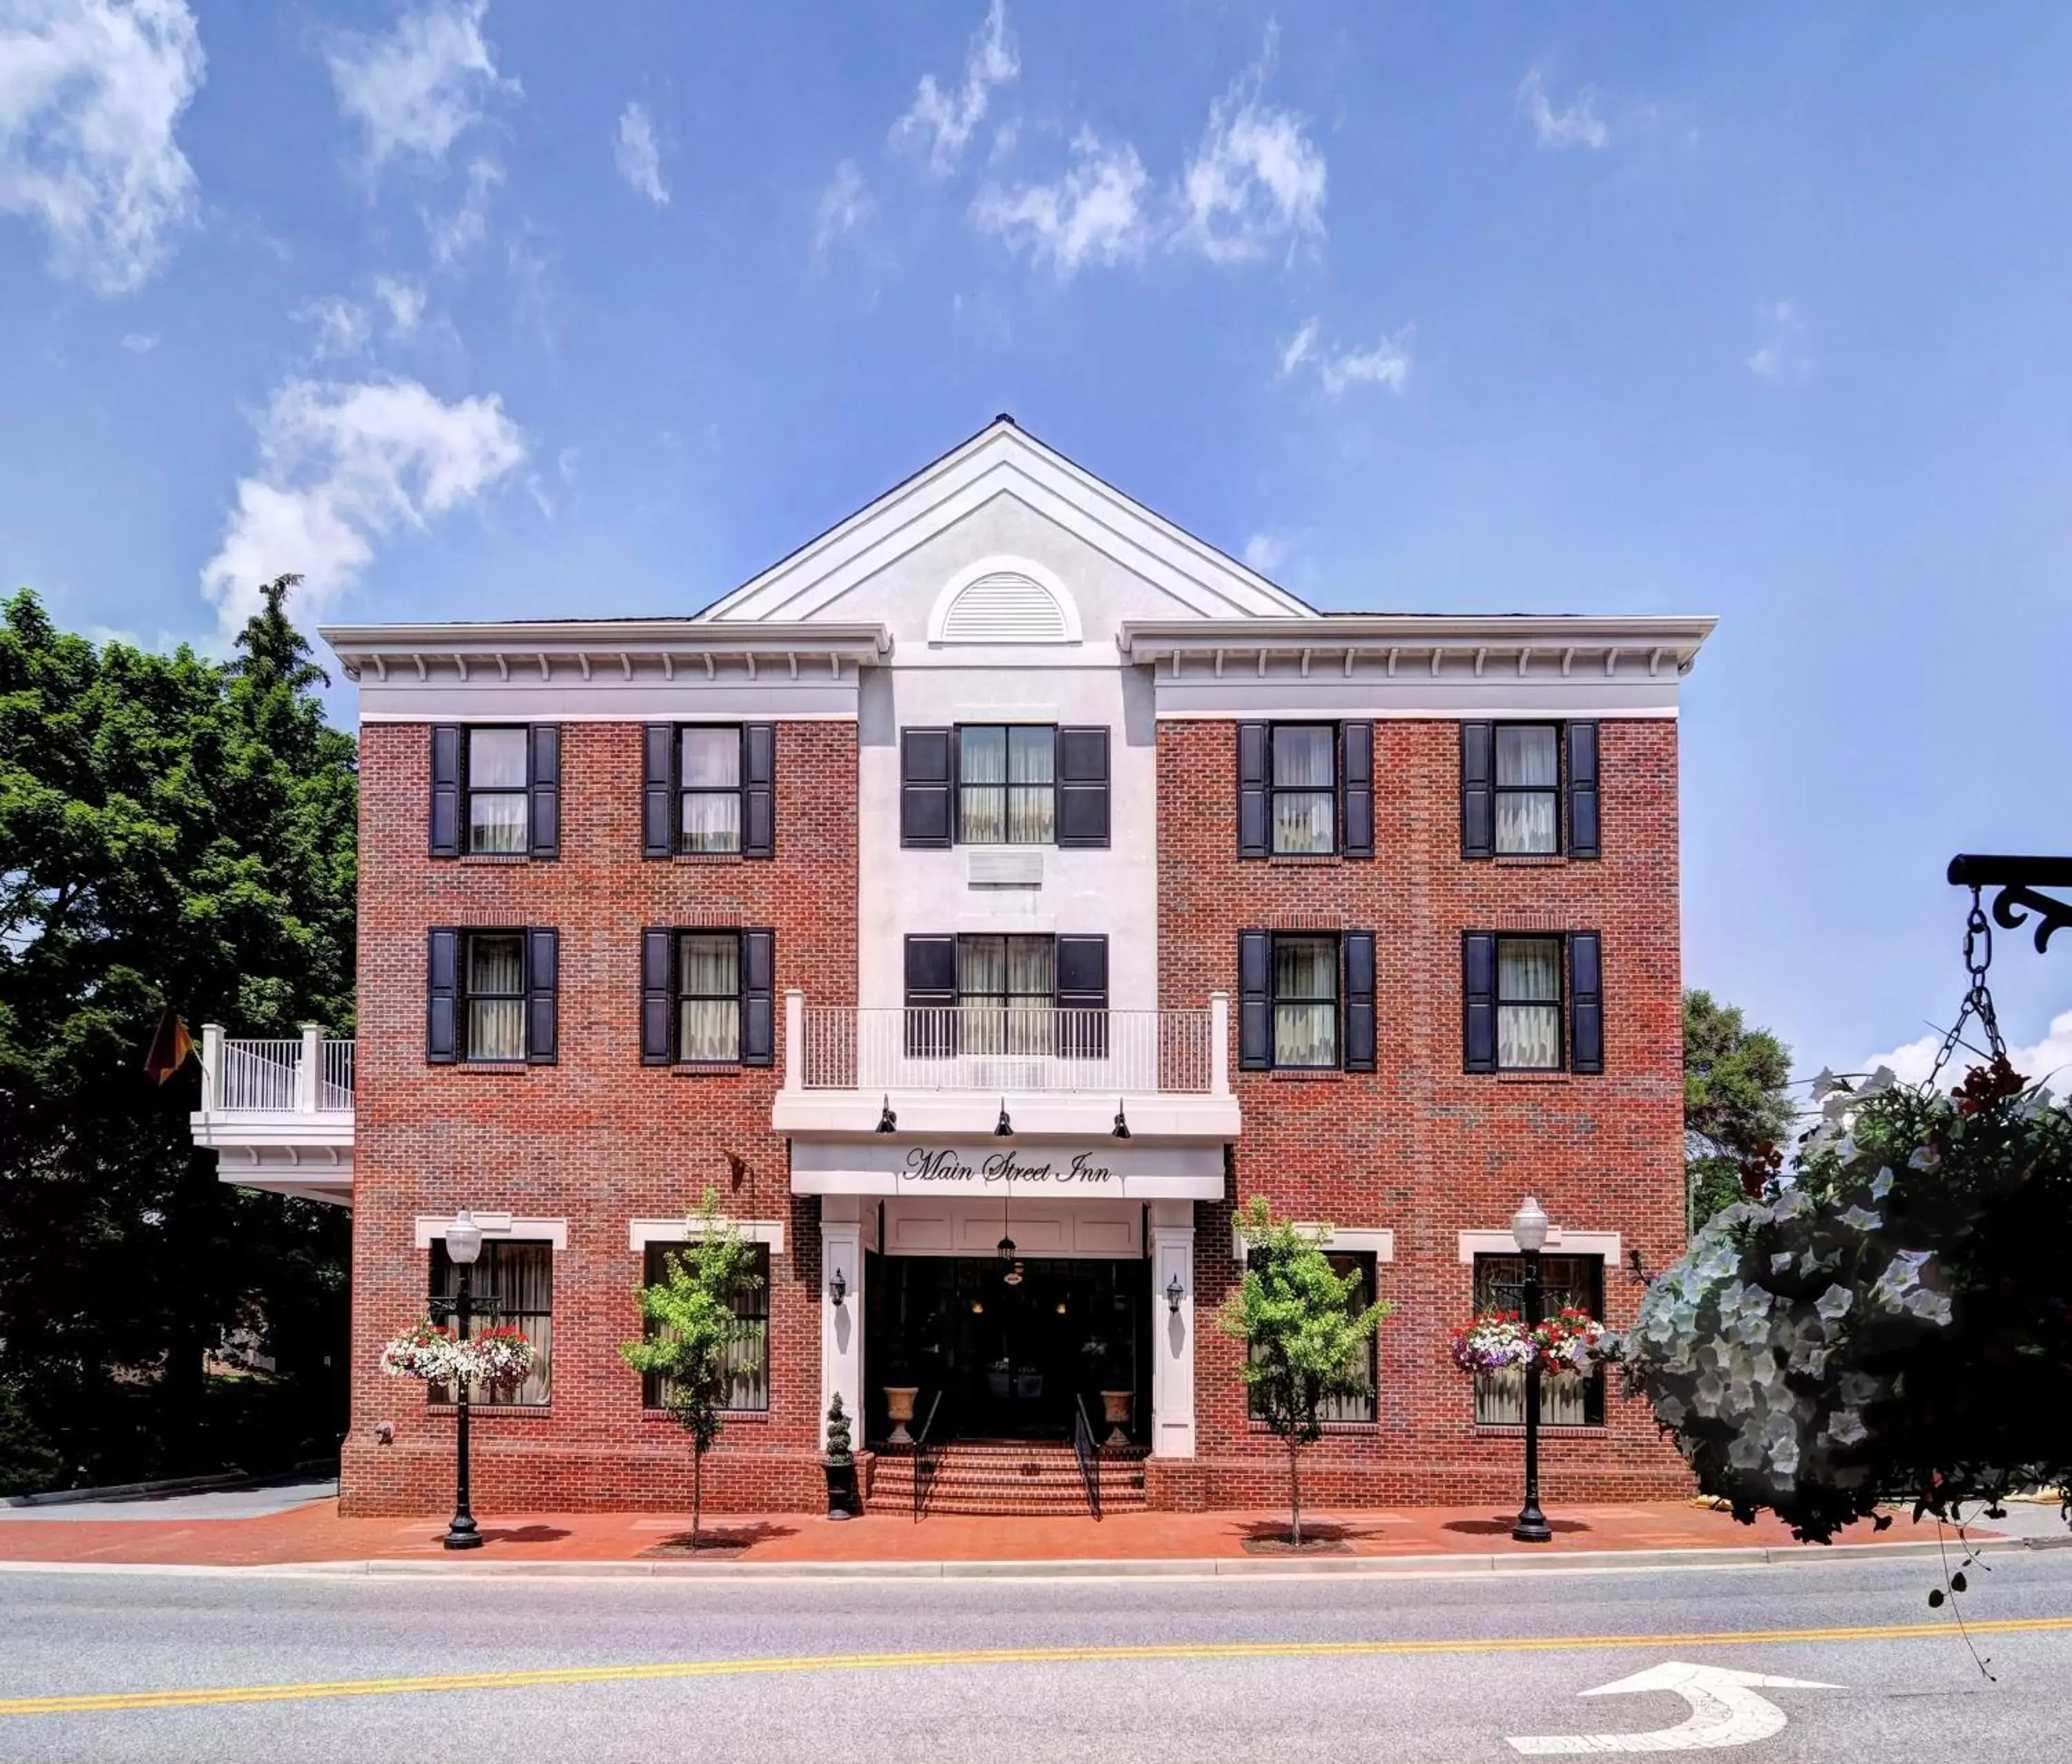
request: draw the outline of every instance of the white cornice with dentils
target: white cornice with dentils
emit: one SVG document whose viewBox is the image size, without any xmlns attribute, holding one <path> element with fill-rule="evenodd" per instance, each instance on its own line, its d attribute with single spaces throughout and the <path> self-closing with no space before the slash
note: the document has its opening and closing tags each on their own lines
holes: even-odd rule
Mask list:
<svg viewBox="0 0 2072 1764">
<path fill-rule="evenodd" d="M 773 715 L 790 719 L 854 720 L 860 668 L 889 657 L 893 641 L 882 624 L 847 622 L 762 623 L 722 627 L 699 619 L 326 626 L 319 631 L 361 693 L 361 721 L 625 721 Z"/>
<path fill-rule="evenodd" d="M 1166 719 L 1356 715 L 1382 718 L 1675 717 L 1679 685 L 1717 621 L 1709 616 L 1330 615 L 1306 619 L 1125 622 L 1116 640 L 1124 660 L 1152 668 L 1157 717 Z"/>
</svg>

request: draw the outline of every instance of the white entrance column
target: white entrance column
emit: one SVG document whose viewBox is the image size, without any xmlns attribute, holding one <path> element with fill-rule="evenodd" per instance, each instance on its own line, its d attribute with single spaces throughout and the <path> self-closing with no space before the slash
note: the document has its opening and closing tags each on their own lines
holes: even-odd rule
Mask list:
<svg viewBox="0 0 2072 1764">
<path fill-rule="evenodd" d="M 863 1341 L 866 1234 L 875 1238 L 876 1204 L 866 1197 L 831 1195 L 821 1197 L 821 1271 L 820 1301 L 822 1366 L 820 1432 L 824 1449 L 827 1409 L 838 1392 L 851 1421 L 853 1441 L 860 1447 L 863 1441 Z M 839 1270 L 845 1289 L 839 1307 L 830 1296 L 832 1277 Z"/>
<path fill-rule="evenodd" d="M 1194 1203 L 1190 1200 L 1159 1200 L 1150 1203 L 1153 1454 L 1157 1457 L 1190 1459 L 1195 1456 L 1194 1369 Z M 1172 1306 L 1169 1289 L 1177 1277 L 1182 1293 L 1177 1312 Z"/>
</svg>

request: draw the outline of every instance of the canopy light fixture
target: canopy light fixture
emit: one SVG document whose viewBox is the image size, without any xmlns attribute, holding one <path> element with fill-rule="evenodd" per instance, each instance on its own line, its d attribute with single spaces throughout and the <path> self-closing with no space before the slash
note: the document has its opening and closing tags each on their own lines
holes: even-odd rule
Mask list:
<svg viewBox="0 0 2072 1764">
<path fill-rule="evenodd" d="M 1119 1096 L 1117 1111 L 1114 1117 L 1111 1137 L 1116 1141 L 1128 1141 L 1133 1137 L 1127 1122 L 1123 1099 Z"/>
<path fill-rule="evenodd" d="M 875 1131 L 881 1134 L 891 1134 L 897 1130 L 897 1117 L 890 1104 L 889 1093 L 885 1098 Z"/>
<path fill-rule="evenodd" d="M 1013 1136 L 1013 1129 L 1007 1111 L 1003 1096 L 998 1116 L 993 1132 L 994 1137 L 1009 1137 Z"/>
</svg>

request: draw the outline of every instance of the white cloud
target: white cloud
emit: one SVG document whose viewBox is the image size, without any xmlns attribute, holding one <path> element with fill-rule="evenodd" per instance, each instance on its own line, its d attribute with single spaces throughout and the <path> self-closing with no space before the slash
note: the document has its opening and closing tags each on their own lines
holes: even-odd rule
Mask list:
<svg viewBox="0 0 2072 1764">
<path fill-rule="evenodd" d="M 1110 265 L 1142 257 L 1149 235 L 1141 200 L 1149 180 L 1134 147 L 1127 142 L 1106 146 L 1089 130 L 1083 130 L 1072 143 L 1072 164 L 1054 183 L 1024 184 L 1010 191 L 991 185 L 980 191 L 972 208 L 972 220 L 980 230 L 997 234 L 1010 250 L 1027 249 L 1034 262 L 1052 261 L 1060 280 L 1068 279 L 1087 263 Z"/>
<path fill-rule="evenodd" d="M 489 0 L 429 0 L 421 9 L 405 13 L 392 31 L 379 36 L 343 33 L 333 39 L 327 56 L 342 114 L 364 130 L 369 169 L 376 172 L 400 154 L 441 166 L 457 137 L 483 118 L 487 101 L 497 92 L 519 93 L 519 83 L 500 76 L 480 29 Z"/>
<path fill-rule="evenodd" d="M 374 294 L 387 310 L 392 335 L 405 337 L 415 331 L 422 319 L 427 302 L 427 294 L 422 283 L 414 279 L 379 273 L 373 279 Z"/>
<path fill-rule="evenodd" d="M 500 162 L 485 156 L 471 159 L 467 170 L 467 187 L 458 208 L 443 219 L 425 212 L 430 252 L 435 263 L 442 269 L 452 270 L 482 246 L 487 236 L 489 207 L 495 193 L 506 179 Z"/>
<path fill-rule="evenodd" d="M 1321 323 L 1314 318 L 1305 322 L 1280 350 L 1278 377 L 1287 378 L 1305 366 L 1314 367 L 1326 395 L 1336 398 L 1356 384 L 1378 384 L 1400 396 L 1405 388 L 1412 365 L 1409 346 L 1413 328 L 1407 325 L 1392 334 L 1384 334 L 1371 349 L 1326 348 L 1321 344 Z"/>
<path fill-rule="evenodd" d="M 362 303 L 339 295 L 307 300 L 296 309 L 293 317 L 311 327 L 310 358 L 318 361 L 350 358 L 364 352 L 372 339 L 372 316 Z"/>
<path fill-rule="evenodd" d="M 973 132 L 987 113 L 993 89 L 1012 81 L 1019 75 L 1019 62 L 1015 44 L 1008 32 L 1005 0 L 992 0 L 985 21 L 972 41 L 966 60 L 963 86 L 955 94 L 943 92 L 931 73 L 922 76 L 912 106 L 893 126 L 890 137 L 894 146 L 910 143 L 927 148 L 930 171 L 938 177 L 947 176 L 955 167 Z"/>
<path fill-rule="evenodd" d="M 668 205 L 671 195 L 661 177 L 660 150 L 652 117 L 644 105 L 635 101 L 629 101 L 619 119 L 615 156 L 617 169 L 627 183 L 658 207 Z"/>
<path fill-rule="evenodd" d="M 1285 541 L 1264 532 L 1256 532 L 1248 538 L 1243 549 L 1242 560 L 1249 568 L 1270 578 L 1289 558 L 1292 549 Z"/>
<path fill-rule="evenodd" d="M 159 339 L 156 335 L 131 332 L 124 335 L 120 340 L 120 346 L 127 352 L 140 356 L 151 352 L 158 346 Z"/>
<path fill-rule="evenodd" d="M 2055 1014 L 2043 1039 L 2029 1046 L 2010 1046 L 2007 1051 L 2013 1068 L 2034 1082 L 2045 1083 L 2059 1096 L 2072 1092 L 2072 1009 Z M 1881 1065 L 1889 1067 L 1901 1081 L 1911 1083 L 1926 1081 L 1944 1037 L 1933 1034 L 1859 1062 L 1852 1070 L 1868 1073 Z M 1959 1080 L 1970 1066 L 1980 1063 L 1977 1055 L 1959 1047 L 1939 1081 L 1946 1087 Z M 1969 1038 L 1977 1045 L 1980 1038 L 1975 1034 Z"/>
<path fill-rule="evenodd" d="M 1803 380 L 1811 376 L 1814 364 L 1804 345 L 1805 325 L 1789 301 L 1776 302 L 1769 312 L 1770 335 L 1744 361 L 1749 372 L 1766 381 L 1785 379 Z"/>
<path fill-rule="evenodd" d="M 1596 90 L 1589 84 L 1579 88 L 1569 106 L 1557 112 L 1547 97 L 1540 69 L 1529 70 L 1517 90 L 1519 109 L 1532 121 L 1538 144 L 1544 147 L 1585 146 L 1599 150 L 1609 145 L 1610 128 L 1595 111 Z"/>
<path fill-rule="evenodd" d="M 1196 156 L 1185 168 L 1176 196 L 1180 215 L 1172 241 L 1177 249 L 1194 251 L 1212 262 L 1228 264 L 1260 259 L 1285 246 L 1292 253 L 1301 244 L 1322 241 L 1327 175 L 1325 160 L 1309 138 L 1300 116 L 1261 102 L 1261 88 L 1273 59 L 1274 34 L 1270 27 L 1262 57 L 1211 109 L 1207 130 Z"/>
<path fill-rule="evenodd" d="M 138 289 L 170 254 L 169 235 L 195 213 L 196 179 L 175 140 L 175 125 L 202 84 L 205 63 L 193 14 L 182 0 L 9 0 L 0 19 L 0 212 L 36 219 L 49 236 L 51 271 L 110 297 Z"/>
<path fill-rule="evenodd" d="M 816 253 L 824 253 L 837 239 L 859 228 L 871 216 L 874 205 L 861 173 L 853 160 L 845 158 L 841 162 L 816 205 L 814 235 Z"/>
<path fill-rule="evenodd" d="M 220 548 L 202 570 L 203 592 L 217 606 L 225 632 L 235 631 L 258 606 L 257 584 L 289 570 L 305 574 L 305 611 L 313 615 L 352 582 L 374 557 L 376 545 L 474 503 L 524 463 L 525 438 L 494 395 L 445 402 L 418 382 L 396 378 L 346 384 L 297 377 L 285 383 L 257 423 L 260 461 L 254 475 L 243 478 Z"/>
</svg>

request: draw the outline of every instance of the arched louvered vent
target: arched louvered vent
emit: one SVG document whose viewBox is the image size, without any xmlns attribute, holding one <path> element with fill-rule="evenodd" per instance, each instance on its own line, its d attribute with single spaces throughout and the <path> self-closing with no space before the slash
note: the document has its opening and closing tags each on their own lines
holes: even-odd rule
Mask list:
<svg viewBox="0 0 2072 1764">
<path fill-rule="evenodd" d="M 1030 644 L 1067 642 L 1072 638 L 1064 607 L 1046 586 L 1024 574 L 1005 570 L 981 574 L 960 591 L 943 616 L 940 642 L 974 644 Z"/>
</svg>

